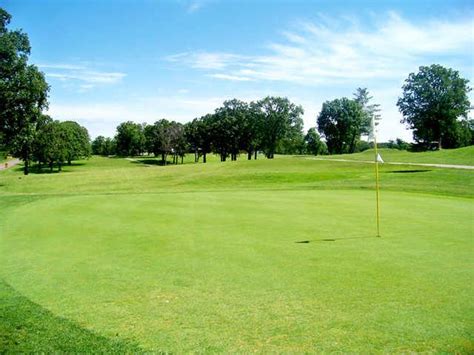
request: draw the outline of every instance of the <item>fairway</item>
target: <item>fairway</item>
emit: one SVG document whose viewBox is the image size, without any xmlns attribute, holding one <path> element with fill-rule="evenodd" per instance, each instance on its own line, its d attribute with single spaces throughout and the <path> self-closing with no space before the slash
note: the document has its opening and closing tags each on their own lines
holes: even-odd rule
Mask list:
<svg viewBox="0 0 474 355">
<path fill-rule="evenodd" d="M 72 172 L 49 176 L 63 182 L 55 188 L 62 193 L 37 195 L 11 192 L 22 187 L 12 171 L 3 188 L 11 191 L 3 199 L 10 207 L 3 211 L 0 266 L 2 279 L 17 292 L 56 316 L 109 339 L 120 339 L 137 345 L 142 350 L 181 352 L 198 351 L 248 352 L 381 351 L 471 351 L 473 347 L 472 229 L 473 201 L 469 198 L 448 196 L 446 185 L 443 194 L 410 193 L 393 190 L 382 193 L 382 238 L 375 238 L 374 194 L 372 190 L 352 188 L 311 188 L 298 172 L 304 167 L 327 182 L 326 169 L 341 169 L 332 178 L 350 185 L 364 185 L 372 172 L 370 167 L 278 157 L 275 161 L 240 162 L 232 164 L 185 165 L 178 167 L 143 167 L 121 160 L 113 161 L 105 168 L 75 167 Z M 117 179 L 123 182 L 113 191 L 114 182 L 98 191 L 78 193 L 66 182 L 77 173 L 92 181 L 118 167 L 122 173 Z M 126 171 L 152 174 L 142 190 L 155 190 L 144 193 L 123 191 L 134 184 Z M 171 171 L 176 175 L 175 183 L 187 173 L 201 174 L 199 189 L 191 180 L 179 187 L 162 178 Z M 219 178 L 241 180 L 237 188 L 211 189 L 213 180 L 219 187 Z M 257 183 L 252 190 L 240 188 L 252 175 Z M 402 191 L 403 174 L 391 174 Z M 28 177 L 41 188 L 44 175 Z M 472 173 L 462 171 L 457 178 L 471 181 Z"/>
</svg>

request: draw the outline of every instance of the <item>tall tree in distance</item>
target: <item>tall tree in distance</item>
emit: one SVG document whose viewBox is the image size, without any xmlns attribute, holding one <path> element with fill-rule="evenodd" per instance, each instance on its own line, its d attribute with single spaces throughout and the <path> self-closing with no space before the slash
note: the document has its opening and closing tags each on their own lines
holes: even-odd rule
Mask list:
<svg viewBox="0 0 474 355">
<path fill-rule="evenodd" d="M 326 140 L 329 153 L 331 154 L 354 153 L 356 148 L 356 144 L 360 137 L 363 124 L 366 117 L 360 104 L 354 100 L 346 98 L 343 98 L 323 103 L 322 109 L 317 119 L 318 130 Z"/>
<path fill-rule="evenodd" d="M 67 129 L 60 121 L 50 121 L 41 127 L 38 131 L 33 146 L 34 148 L 32 153 L 34 158 L 39 162 L 39 164 L 45 163 L 49 165 L 51 172 L 53 169 L 53 165 L 56 163 L 58 167 L 58 171 L 61 171 L 63 162 L 67 160 L 68 156 L 68 148 Z"/>
<path fill-rule="evenodd" d="M 292 130 L 301 131 L 303 124 L 302 116 L 304 112 L 303 108 L 290 102 L 287 98 L 277 97 L 266 97 L 258 102 L 259 113 L 261 116 L 261 143 L 267 157 L 267 158 L 272 159 L 276 150 L 278 141 L 286 136 L 288 136 Z"/>
<path fill-rule="evenodd" d="M 65 131 L 66 145 L 66 158 L 68 165 L 71 165 L 72 160 L 89 157 L 91 154 L 91 147 L 89 134 L 86 128 L 81 126 L 77 122 L 71 121 L 60 122 Z"/>
<path fill-rule="evenodd" d="M 316 128 L 312 127 L 308 131 L 304 138 L 306 145 L 306 149 L 307 153 L 314 155 L 318 155 L 327 154 L 327 148 L 325 143 L 321 140 L 320 136 L 317 132 Z"/>
<path fill-rule="evenodd" d="M 115 138 L 116 144 L 117 154 L 124 156 L 133 156 L 141 154 L 145 149 L 145 136 L 143 130 L 143 126 L 137 123 L 131 121 L 127 121 L 120 124 L 117 128 L 117 133 Z"/>
<path fill-rule="evenodd" d="M 4 9 L 0 8 L 0 131 L 3 142 L 8 151 L 21 158 L 25 165 L 24 173 L 28 175 L 30 162 L 33 152 L 33 146 L 37 129 L 36 125 L 40 119 L 43 110 L 47 108 L 47 96 L 49 88 L 42 73 L 33 65 L 27 63 L 31 48 L 26 34 L 19 30 L 13 31 L 6 29 L 12 17 Z"/>
<path fill-rule="evenodd" d="M 354 100 L 360 104 L 362 108 L 364 116 L 361 125 L 360 133 L 363 135 L 370 135 L 372 128 L 372 121 L 374 121 L 374 126 L 378 126 L 380 119 L 379 111 L 380 112 L 380 104 L 370 104 L 370 102 L 374 97 L 370 96 L 367 88 L 357 88 L 354 94 Z"/>
<path fill-rule="evenodd" d="M 458 71 L 435 64 L 428 66 L 420 66 L 418 73 L 410 73 L 402 88 L 403 92 L 397 103 L 400 111 L 403 115 L 402 123 L 406 123 L 413 131 L 414 139 L 418 142 L 425 144 L 436 141 L 439 149 L 443 148 L 445 140 L 457 130 L 459 123 L 458 119 L 462 117 L 466 118 L 470 107 L 468 93 L 471 89 L 468 85 L 468 80 L 461 78 Z"/>
</svg>

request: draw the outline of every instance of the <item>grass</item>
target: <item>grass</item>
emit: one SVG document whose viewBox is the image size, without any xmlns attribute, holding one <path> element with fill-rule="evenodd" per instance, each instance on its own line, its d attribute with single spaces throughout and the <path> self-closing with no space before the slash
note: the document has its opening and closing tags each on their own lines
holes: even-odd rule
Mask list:
<svg viewBox="0 0 474 355">
<path fill-rule="evenodd" d="M 401 151 L 394 149 L 378 149 L 385 162 L 421 163 L 459 165 L 474 165 L 474 146 L 470 146 L 468 147 L 453 149 L 444 149 L 440 151 L 416 152 Z M 374 157 L 374 150 L 370 149 L 360 153 L 352 154 L 347 154 L 328 156 L 322 157 L 328 159 L 342 159 L 368 161 L 373 161 Z"/>
<path fill-rule="evenodd" d="M 374 238 L 373 166 L 287 157 L 277 157 L 274 161 L 265 160 L 183 165 L 163 167 L 120 159 L 95 158 L 70 167 L 60 174 L 32 174 L 24 178 L 18 168 L 0 172 L 0 276 L 5 281 L 0 286 L 0 351 L 87 351 L 240 352 L 473 352 L 474 345 L 472 313 L 473 245 L 473 172 L 432 168 L 416 172 L 410 166 L 382 166 L 382 238 Z"/>
</svg>

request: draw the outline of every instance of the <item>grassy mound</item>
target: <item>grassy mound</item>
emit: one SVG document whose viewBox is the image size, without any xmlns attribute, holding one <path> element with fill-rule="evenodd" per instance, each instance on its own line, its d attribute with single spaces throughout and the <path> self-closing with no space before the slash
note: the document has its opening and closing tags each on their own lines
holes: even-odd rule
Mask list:
<svg viewBox="0 0 474 355">
<path fill-rule="evenodd" d="M 474 146 L 470 146 L 456 149 L 445 149 L 440 151 L 418 152 L 414 152 L 402 151 L 394 149 L 378 149 L 385 162 L 421 163 L 457 165 L 469 165 L 474 166 Z M 329 159 L 333 158 L 353 160 L 370 161 L 374 161 L 374 150 L 371 149 L 360 153 L 327 156 L 323 158 Z"/>
</svg>

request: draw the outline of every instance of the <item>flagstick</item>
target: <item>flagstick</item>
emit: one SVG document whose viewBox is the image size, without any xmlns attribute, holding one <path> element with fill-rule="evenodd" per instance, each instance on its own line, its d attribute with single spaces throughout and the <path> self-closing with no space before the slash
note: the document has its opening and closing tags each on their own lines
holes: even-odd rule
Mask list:
<svg viewBox="0 0 474 355">
<path fill-rule="evenodd" d="M 377 237 L 381 237 L 380 232 L 380 217 L 379 196 L 379 178 L 378 161 L 378 157 L 377 142 L 375 132 L 375 128 L 374 130 L 374 138 L 375 158 L 375 166 L 376 186 L 376 215 L 377 233 Z"/>
</svg>

